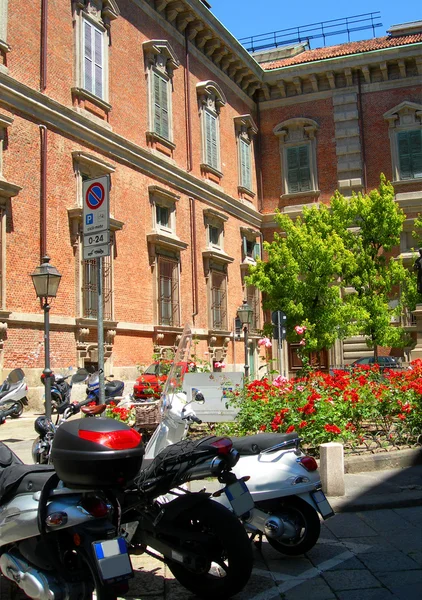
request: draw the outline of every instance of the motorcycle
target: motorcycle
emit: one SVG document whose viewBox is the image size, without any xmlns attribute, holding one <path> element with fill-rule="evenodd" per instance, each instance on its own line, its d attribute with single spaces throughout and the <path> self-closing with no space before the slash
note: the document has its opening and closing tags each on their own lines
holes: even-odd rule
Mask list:
<svg viewBox="0 0 422 600">
<path fill-rule="evenodd" d="M 15 419 L 22 415 L 25 405 L 28 405 L 28 401 L 26 395 L 28 391 L 28 387 L 25 380 L 25 376 L 23 370 L 18 368 L 11 371 L 0 387 L 0 424 L 4 423 L 8 416 Z"/>
<path fill-rule="evenodd" d="M 244 525 L 253 540 L 256 536 L 261 543 L 264 535 L 270 545 L 281 553 L 289 555 L 298 555 L 309 551 L 316 543 L 320 534 L 320 516 L 324 519 L 331 517 L 334 513 L 322 490 L 318 466 L 314 458 L 305 454 L 300 447 L 300 439 L 296 432 L 286 434 L 275 433 L 253 435 L 238 438 L 232 437 L 233 447 L 238 451 L 240 459 L 233 468 L 233 472 L 239 480 L 248 478 L 248 487 L 256 506 L 247 515 L 242 517 Z M 178 389 L 166 397 L 167 406 L 161 422 L 155 430 L 146 446 L 143 465 L 146 465 L 165 448 L 186 438 L 190 424 L 201 422 L 196 416 L 192 406 L 193 401 L 205 401 L 200 391 L 193 391 L 193 397 L 188 401 L 179 383 Z M 225 495 L 219 494 L 216 500 L 227 507 L 231 506 Z M 185 353 L 178 360 L 187 360 L 189 355 Z"/>
<path fill-rule="evenodd" d="M 74 383 L 79 383 L 86 380 L 88 377 L 88 372 L 84 369 L 78 369 L 76 373 L 72 375 L 71 373 L 65 376 L 64 375 L 52 373 L 50 377 L 51 379 L 51 398 L 52 412 L 58 414 L 62 414 L 69 405 L 70 404 L 72 388 Z M 45 375 L 41 374 L 41 381 L 45 386 Z M 67 379 L 71 378 L 69 383 Z"/>
<path fill-rule="evenodd" d="M 117 402 L 121 400 L 124 388 L 124 382 L 119 380 L 112 380 L 112 375 L 105 379 L 105 385 L 104 389 L 105 393 L 105 403 L 108 404 L 112 401 Z M 86 395 L 89 402 L 99 403 L 100 387 L 99 377 L 100 373 L 97 371 L 88 376 L 87 381 Z"/>
<path fill-rule="evenodd" d="M 141 465 L 144 448 L 139 435 L 125 425 L 109 419 L 80 419 L 66 423 L 73 427 L 62 434 L 60 428 L 55 441 L 58 445 L 56 465 L 24 465 L 5 444 L 0 443 L 0 564 L 2 593 L 6 593 L 6 581 L 14 582 L 28 597 L 42 600 L 78 598 L 82 600 L 91 599 L 95 591 L 97 600 L 115 600 L 128 591 L 128 580 L 134 576 L 126 542 L 118 533 L 120 526 L 120 512 L 116 498 L 119 490 L 135 477 Z"/>
</svg>

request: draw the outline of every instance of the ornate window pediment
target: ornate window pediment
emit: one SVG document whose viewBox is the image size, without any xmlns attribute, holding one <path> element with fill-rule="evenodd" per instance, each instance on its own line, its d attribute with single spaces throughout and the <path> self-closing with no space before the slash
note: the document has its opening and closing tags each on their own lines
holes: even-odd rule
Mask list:
<svg viewBox="0 0 422 600">
<path fill-rule="evenodd" d="M 205 105 L 208 109 L 213 111 L 217 114 L 219 114 L 221 108 L 226 104 L 226 100 L 225 96 L 223 92 L 218 84 L 212 81 L 208 80 L 208 81 L 199 82 L 196 86 L 198 98 L 201 107 L 205 107 Z"/>
<path fill-rule="evenodd" d="M 395 184 L 402 182 L 407 183 L 414 181 L 420 182 L 422 175 L 422 105 L 409 101 L 405 101 L 383 114 L 384 118 L 389 123 L 389 131 L 393 178 Z"/>
<path fill-rule="evenodd" d="M 383 114 L 383 118 L 389 122 L 390 128 L 412 128 L 413 126 L 420 127 L 422 123 L 422 105 L 407 101 L 405 101 Z"/>
<path fill-rule="evenodd" d="M 283 143 L 295 143 L 312 140 L 315 138 L 315 134 L 318 128 L 318 124 L 313 120 L 305 118 L 294 118 L 285 121 L 279 124 L 273 129 L 273 133 L 277 136 L 279 136 Z"/>
</svg>

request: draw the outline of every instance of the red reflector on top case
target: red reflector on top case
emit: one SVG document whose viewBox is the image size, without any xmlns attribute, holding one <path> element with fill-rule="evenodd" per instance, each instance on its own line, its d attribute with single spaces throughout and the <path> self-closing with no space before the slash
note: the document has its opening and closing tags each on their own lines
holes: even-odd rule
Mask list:
<svg viewBox="0 0 422 600">
<path fill-rule="evenodd" d="M 223 454 L 228 454 L 232 448 L 232 443 L 231 439 L 227 438 L 222 438 L 210 444 L 218 450 L 218 454 L 225 455 Z"/>
<path fill-rule="evenodd" d="M 79 437 L 85 440 L 97 443 L 108 448 L 115 450 L 122 450 L 134 448 L 138 446 L 142 438 L 139 433 L 132 429 L 120 430 L 109 432 L 99 432 L 84 430 L 79 430 Z"/>
</svg>

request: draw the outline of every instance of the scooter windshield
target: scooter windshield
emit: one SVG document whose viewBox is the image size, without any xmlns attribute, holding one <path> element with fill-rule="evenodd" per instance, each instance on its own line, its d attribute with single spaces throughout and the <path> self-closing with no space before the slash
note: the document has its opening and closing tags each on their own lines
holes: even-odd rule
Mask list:
<svg viewBox="0 0 422 600">
<path fill-rule="evenodd" d="M 190 325 L 186 324 L 177 349 L 161 395 L 161 411 L 163 415 L 171 406 L 171 400 L 174 393 L 182 391 L 184 375 L 190 362 L 190 350 L 192 338 L 192 334 Z"/>
</svg>

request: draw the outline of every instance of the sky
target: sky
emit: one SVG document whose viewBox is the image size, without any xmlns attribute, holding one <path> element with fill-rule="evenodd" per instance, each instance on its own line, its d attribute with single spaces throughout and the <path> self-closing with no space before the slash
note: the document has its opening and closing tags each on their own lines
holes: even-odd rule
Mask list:
<svg viewBox="0 0 422 600">
<path fill-rule="evenodd" d="M 396 0 L 385 0 L 371 3 L 366 0 L 355 0 L 350 6 L 331 1 L 327 2 L 312 0 L 294 0 L 207 0 L 211 6 L 211 11 L 228 30 L 237 38 L 263 34 L 288 28 L 301 26 L 368 13 L 380 11 L 378 22 L 383 25 L 375 29 L 376 37 L 384 36 L 391 25 L 413 21 L 422 20 L 422 3 L 416 0 L 407 0 L 400 2 Z M 351 41 L 373 38 L 372 29 L 351 33 Z M 347 41 L 347 36 L 341 39 L 327 38 L 327 46 Z M 312 40 L 311 49 L 324 45 L 322 40 Z"/>
</svg>

